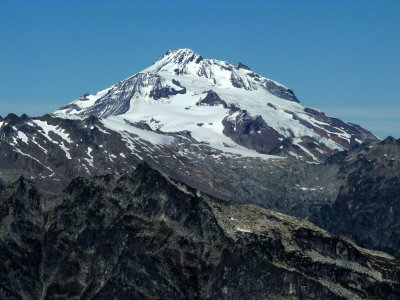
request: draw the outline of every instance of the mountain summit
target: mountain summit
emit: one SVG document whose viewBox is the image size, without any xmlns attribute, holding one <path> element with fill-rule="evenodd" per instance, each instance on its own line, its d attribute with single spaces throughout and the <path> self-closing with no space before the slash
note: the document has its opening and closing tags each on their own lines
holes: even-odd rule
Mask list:
<svg viewBox="0 0 400 300">
<path fill-rule="evenodd" d="M 15 181 L 22 175 L 44 189 L 53 192 L 63 190 L 72 179 L 78 176 L 89 177 L 107 174 L 126 174 L 135 170 L 140 162 L 145 162 L 157 170 L 198 190 L 223 200 L 238 203 L 251 203 L 308 220 L 332 232 L 349 234 L 369 247 L 399 256 L 400 240 L 396 234 L 400 227 L 396 217 L 400 212 L 398 204 L 400 141 L 390 139 L 380 142 L 374 142 L 377 138 L 359 126 L 326 116 L 323 112 L 303 106 L 287 87 L 254 73 L 243 62 L 234 66 L 222 61 L 202 58 L 187 48 L 168 52 L 150 67 L 119 83 L 94 95 L 86 94 L 51 115 L 36 117 L 9 115 L 0 119 L 0 190 Z"/>
<path fill-rule="evenodd" d="M 227 62 L 213 59 L 206 59 L 189 49 L 169 50 L 150 67 L 94 95 L 87 94 L 56 111 L 53 115 L 64 118 L 84 117 L 92 115 L 107 120 L 113 120 L 113 125 L 119 122 L 134 124 L 139 122 L 149 129 L 165 133 L 187 131 L 198 141 L 206 143 L 215 148 L 230 151 L 248 150 L 266 154 L 274 154 L 316 161 L 322 160 L 332 152 L 351 148 L 366 141 L 375 141 L 377 138 L 359 126 L 326 116 L 323 112 L 303 106 L 292 90 L 281 84 L 251 71 L 249 67 L 241 63 L 234 66 Z"/>
</svg>

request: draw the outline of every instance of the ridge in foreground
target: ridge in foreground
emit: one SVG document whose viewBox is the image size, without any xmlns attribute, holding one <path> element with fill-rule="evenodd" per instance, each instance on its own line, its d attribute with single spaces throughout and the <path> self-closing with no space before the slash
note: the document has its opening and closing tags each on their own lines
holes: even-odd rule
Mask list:
<svg viewBox="0 0 400 300">
<path fill-rule="evenodd" d="M 241 299 L 245 297 L 263 298 L 268 297 L 322 299 L 395 299 L 400 293 L 399 281 L 400 263 L 388 255 L 363 249 L 342 239 L 329 234 L 310 223 L 254 206 L 233 204 L 208 196 L 152 169 L 147 165 L 139 165 L 136 171 L 130 175 L 96 177 L 90 180 L 82 178 L 74 179 L 63 194 L 55 195 L 41 193 L 28 181 L 21 179 L 0 193 L 0 207 L 6 214 L 0 220 L 3 230 L 0 236 L 0 256 L 5 268 L 0 268 L 0 295 L 9 299 L 28 297 L 39 299 L 64 298 L 86 298 L 107 299 L 111 297 L 158 298 L 184 299 L 197 298 Z M 18 279 L 19 285 L 12 284 Z"/>
</svg>

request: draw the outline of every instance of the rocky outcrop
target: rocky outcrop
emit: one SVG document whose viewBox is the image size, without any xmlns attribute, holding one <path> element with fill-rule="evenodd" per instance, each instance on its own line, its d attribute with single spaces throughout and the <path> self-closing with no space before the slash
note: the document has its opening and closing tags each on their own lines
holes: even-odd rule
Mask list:
<svg viewBox="0 0 400 300">
<path fill-rule="evenodd" d="M 235 67 L 236 69 L 240 69 L 240 68 L 251 71 L 250 67 L 247 67 L 249 66 L 242 64 L 244 63 L 239 62 Z"/>
<path fill-rule="evenodd" d="M 208 91 L 207 92 L 207 96 L 202 99 L 200 99 L 196 104 L 198 107 L 199 105 L 212 106 L 221 105 L 225 108 L 227 108 L 227 103 L 219 97 L 219 95 L 215 92 L 211 90 L 210 90 Z"/>
<path fill-rule="evenodd" d="M 222 124 L 224 125 L 223 134 L 229 137 L 238 144 L 257 151 L 261 153 L 269 153 L 280 141 L 281 135 L 266 123 L 264 119 L 260 116 L 251 116 L 246 110 L 241 110 L 238 113 L 235 109 L 230 111 L 230 115 L 223 119 Z"/>
<path fill-rule="evenodd" d="M 337 176 L 344 178 L 338 196 L 331 205 L 324 205 L 318 213 L 310 220 L 334 233 L 342 233 L 351 235 L 363 245 L 368 248 L 382 250 L 400 258 L 400 221 L 398 217 L 400 213 L 400 141 L 388 136 L 384 141 L 355 149 L 351 152 L 344 156 L 332 157 L 327 164 L 337 164 L 341 166 Z"/>
<path fill-rule="evenodd" d="M 179 83 L 178 81 L 175 81 L 177 86 L 179 86 L 178 90 L 173 87 L 169 86 L 164 87 L 160 86 L 157 86 L 152 89 L 149 94 L 149 96 L 155 100 L 157 100 L 161 98 L 168 98 L 171 96 L 173 96 L 179 94 L 185 94 L 186 92 L 186 88 L 182 87 Z"/>
<path fill-rule="evenodd" d="M 329 117 L 324 113 L 320 111 L 306 107 L 304 111 L 320 123 L 321 128 L 315 128 L 316 132 L 320 135 L 325 135 L 328 133 L 329 138 L 340 144 L 345 148 L 350 149 L 360 143 L 357 141 L 362 141 L 365 143 L 372 142 L 376 142 L 379 140 L 369 131 L 356 124 L 348 123 L 344 122 L 338 118 Z"/>
<path fill-rule="evenodd" d="M 100 94 L 92 104 L 88 108 L 86 105 L 88 95 L 84 95 L 83 97 L 68 105 L 61 108 L 71 114 L 75 109 L 78 113 L 83 113 L 87 116 L 94 116 L 104 118 L 115 115 L 124 114 L 129 110 L 131 104 L 131 100 L 144 95 L 145 94 L 153 100 L 158 100 L 162 98 L 168 99 L 171 96 L 186 93 L 186 88 L 181 86 L 178 81 L 167 82 L 164 78 L 156 74 L 140 73 L 118 83 Z M 76 103 L 83 103 L 84 107 L 82 108 Z M 147 87 L 151 87 L 149 92 Z"/>
<path fill-rule="evenodd" d="M 74 180 L 62 194 L 42 194 L 30 183 L 22 178 L 0 193 L 0 262 L 0 298 L 5 299 L 108 299 L 112 298 L 159 299 L 240 299 L 246 298 L 313 299 L 397 299 L 400 294 L 400 262 L 384 254 L 363 249 L 343 239 L 334 236 L 307 222 L 249 205 L 230 204 L 206 195 L 144 165 L 139 165 L 135 172 L 129 175 L 99 177 L 92 180 L 80 178 Z"/>
<path fill-rule="evenodd" d="M 277 84 L 277 83 L 271 80 L 260 80 L 263 86 L 267 91 L 276 96 L 283 99 L 300 103 L 300 102 L 295 94 L 292 90 Z"/>
<path fill-rule="evenodd" d="M 96 117 L 90 117 L 83 120 L 71 120 L 55 118 L 48 115 L 38 118 L 28 118 L 9 115 L 5 119 L 0 130 L 0 151 L 1 155 L 0 166 L 0 178 L 7 185 L 22 175 L 38 184 L 43 189 L 53 191 L 60 191 L 76 176 L 92 176 L 104 174 L 108 172 L 112 173 L 131 170 L 140 159 L 137 155 L 133 155 L 120 135 L 108 129 Z M 122 166 L 127 159 L 132 163 L 131 167 Z M 144 148 L 145 144 L 137 145 L 137 149 Z"/>
</svg>

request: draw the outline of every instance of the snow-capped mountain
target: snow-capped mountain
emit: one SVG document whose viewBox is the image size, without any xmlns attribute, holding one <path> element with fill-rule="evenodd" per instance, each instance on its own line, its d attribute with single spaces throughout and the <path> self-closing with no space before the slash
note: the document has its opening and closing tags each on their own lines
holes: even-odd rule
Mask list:
<svg viewBox="0 0 400 300">
<path fill-rule="evenodd" d="M 240 63 L 234 66 L 226 62 L 213 59 L 206 59 L 189 49 L 170 50 L 150 67 L 94 95 L 87 94 L 54 112 L 54 116 L 65 118 L 78 118 L 92 115 L 102 119 L 110 129 L 118 130 L 127 124 L 145 126 L 149 130 L 156 130 L 161 133 L 189 132 L 193 138 L 214 148 L 229 152 L 245 151 L 296 157 L 301 159 L 317 161 L 322 160 L 334 151 L 348 149 L 365 141 L 378 140 L 375 136 L 359 126 L 326 116 L 323 112 L 303 106 L 297 98 L 293 91 L 281 84 L 252 72 L 250 68 Z"/>
<path fill-rule="evenodd" d="M 302 106 L 294 93 L 284 86 L 255 74 L 241 63 L 235 67 L 225 62 L 204 59 L 189 50 L 178 50 L 169 52 L 149 68 L 95 95 L 86 95 L 52 114 L 39 117 L 17 116 L 12 114 L 0 119 L 0 189 L 15 181 L 22 175 L 43 189 L 55 192 L 63 189 L 76 176 L 89 177 L 107 174 L 126 174 L 135 170 L 139 162 L 145 162 L 165 174 L 207 194 L 228 201 L 253 204 L 312 221 L 332 231 L 352 234 L 372 247 L 398 255 L 399 239 L 394 235 L 400 225 L 394 220 L 400 209 L 395 203 L 398 196 L 400 141 L 365 143 L 359 147 L 351 146 L 376 139 L 372 134 L 356 125 L 343 122 L 316 110 Z M 373 229 L 367 232 L 363 227 L 367 218 Z M 329 156 L 333 151 L 352 149 Z M 348 217 L 350 211 L 359 217 Z M 354 199 L 365 204 L 355 205 Z M 387 234 L 381 235 L 387 228 Z"/>
<path fill-rule="evenodd" d="M 5 229 L 0 237 L 5 268 L 0 298 L 8 299 L 13 295 L 59 295 L 106 298 L 121 290 L 124 297 L 137 288 L 126 275 L 138 270 L 140 277 L 150 283 L 148 291 L 142 289 L 144 280 L 140 281 L 140 292 L 155 297 L 167 295 L 164 288 L 158 292 L 151 285 L 154 279 L 165 278 L 170 284 L 170 298 L 177 298 L 181 289 L 187 297 L 210 297 L 208 286 L 225 286 L 211 290 L 235 291 L 236 286 L 255 286 L 255 298 L 263 297 L 270 282 L 283 282 L 276 291 L 277 296 L 315 295 L 319 298 L 396 298 L 399 293 L 399 261 L 387 254 L 359 248 L 349 237 L 361 242 L 364 246 L 400 257 L 400 223 L 397 217 L 400 213 L 400 140 L 391 138 L 381 141 L 362 128 L 327 116 L 322 112 L 303 106 L 292 91 L 285 86 L 256 74 L 243 64 L 233 66 L 225 62 L 203 58 L 187 48 L 168 52 L 151 67 L 94 95 L 86 95 L 53 113 L 38 117 L 9 115 L 0 119 L 0 226 Z M 331 232 L 346 235 L 338 238 L 312 225 L 283 214 L 310 221 Z M 15 285 L 23 274 L 26 285 Z M 273 274 L 272 280 L 257 280 Z M 266 211 L 256 206 L 275 210 Z"/>
</svg>

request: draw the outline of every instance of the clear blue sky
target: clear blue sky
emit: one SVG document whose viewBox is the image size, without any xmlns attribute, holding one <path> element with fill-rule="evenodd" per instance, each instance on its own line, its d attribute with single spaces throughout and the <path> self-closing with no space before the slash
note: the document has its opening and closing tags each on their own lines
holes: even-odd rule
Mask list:
<svg viewBox="0 0 400 300">
<path fill-rule="evenodd" d="M 52 111 L 87 92 L 93 93 L 114 84 L 150 65 L 169 49 L 190 48 L 206 58 L 222 59 L 234 64 L 240 61 L 248 65 L 257 73 L 283 83 L 293 89 L 304 105 L 321 109 L 329 114 L 360 124 L 382 138 L 388 135 L 400 137 L 400 98 L 399 94 L 400 50 L 400 1 L 195 1 L 14 1 L 0 0 L 0 115 L 4 116 L 10 112 L 19 114 L 38 115 Z"/>
</svg>

